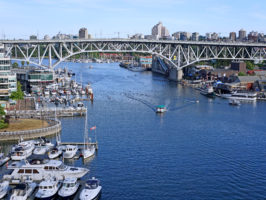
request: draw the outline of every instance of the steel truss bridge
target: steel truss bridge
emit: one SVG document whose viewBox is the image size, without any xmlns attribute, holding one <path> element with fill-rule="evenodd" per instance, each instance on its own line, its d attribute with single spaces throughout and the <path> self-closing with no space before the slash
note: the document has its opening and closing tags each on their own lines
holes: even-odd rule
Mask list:
<svg viewBox="0 0 266 200">
<path fill-rule="evenodd" d="M 173 67 L 179 70 L 192 64 L 198 62 L 216 59 L 233 60 L 266 60 L 266 44 L 258 43 L 235 43 L 213 42 L 174 41 L 158 40 L 142 40 L 120 39 L 89 39 L 87 40 L 77 39 L 75 40 L 10 40 L 0 41 L 0 43 L 4 44 L 6 48 L 6 55 L 11 57 L 12 60 L 24 61 L 38 66 L 45 67 L 54 68 L 61 62 L 77 54 L 96 52 L 111 53 L 131 53 L 133 52 L 154 55 L 158 56 L 164 60 Z M 48 58 L 49 62 L 44 62 L 44 58 Z"/>
</svg>

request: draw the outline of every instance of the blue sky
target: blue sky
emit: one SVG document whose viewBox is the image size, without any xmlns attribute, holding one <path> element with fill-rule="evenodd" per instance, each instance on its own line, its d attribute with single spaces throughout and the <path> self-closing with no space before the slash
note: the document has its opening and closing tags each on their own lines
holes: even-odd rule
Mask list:
<svg viewBox="0 0 266 200">
<path fill-rule="evenodd" d="M 160 21 L 167 27 L 170 33 L 178 31 L 187 31 L 192 32 L 196 31 L 202 34 L 209 32 L 216 32 L 226 36 L 231 31 L 237 31 L 242 28 L 248 31 L 254 30 L 266 33 L 266 0 L 162 0 L 0 0 L 0 38 L 6 37 L 10 39 L 17 38 L 27 38 L 32 34 L 38 34 L 41 39 L 46 34 L 52 36 L 59 32 L 64 33 L 77 34 L 80 27 L 86 27 L 93 37 L 115 37 L 119 31 L 121 36 L 125 37 L 129 34 L 139 33 L 150 34 L 152 26 Z"/>
</svg>

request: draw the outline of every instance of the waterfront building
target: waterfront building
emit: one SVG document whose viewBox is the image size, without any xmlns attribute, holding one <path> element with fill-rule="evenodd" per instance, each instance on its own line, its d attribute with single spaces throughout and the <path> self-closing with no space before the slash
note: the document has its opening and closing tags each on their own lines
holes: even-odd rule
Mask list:
<svg viewBox="0 0 266 200">
<path fill-rule="evenodd" d="M 88 39 L 88 32 L 87 28 L 81 28 L 79 31 L 79 39 Z"/>
<path fill-rule="evenodd" d="M 240 29 L 242 30 L 239 30 L 239 40 L 241 41 L 246 40 L 246 31 L 244 29 Z"/>
<path fill-rule="evenodd" d="M 34 70 L 30 70 L 28 73 L 28 81 L 30 85 L 31 86 L 35 85 L 40 86 L 45 86 L 50 84 L 54 82 L 54 71 L 49 69 L 36 69 Z"/>
<path fill-rule="evenodd" d="M 36 35 L 32 35 L 28 38 L 31 40 L 37 40 L 37 36 Z"/>
<path fill-rule="evenodd" d="M 141 56 L 140 59 L 140 64 L 143 68 L 144 67 L 148 69 L 150 69 L 152 65 L 152 56 Z"/>
<path fill-rule="evenodd" d="M 233 70 L 247 74 L 245 73 L 247 73 L 246 64 L 245 62 L 239 61 L 235 61 L 231 62 L 231 70 Z"/>
<path fill-rule="evenodd" d="M 17 89 L 17 83 L 16 74 L 11 72 L 11 62 L 10 57 L 5 56 L 5 49 L 3 44 L 0 44 L 0 101 L 8 101 L 11 94 L 11 93 L 16 91 Z M 3 102 L 0 103 L 3 105 Z"/>
<path fill-rule="evenodd" d="M 153 27 L 151 33 L 152 31 L 152 36 L 154 36 L 158 38 L 158 39 L 163 37 L 167 37 L 169 36 L 169 32 L 165 26 L 163 26 L 162 22 L 160 22 Z"/>
<path fill-rule="evenodd" d="M 230 32 L 229 37 L 230 40 L 232 41 L 236 41 L 236 32 Z"/>
<path fill-rule="evenodd" d="M 192 32 L 192 41 L 199 41 L 199 33 L 198 32 L 194 32 L 193 34 Z"/>
</svg>

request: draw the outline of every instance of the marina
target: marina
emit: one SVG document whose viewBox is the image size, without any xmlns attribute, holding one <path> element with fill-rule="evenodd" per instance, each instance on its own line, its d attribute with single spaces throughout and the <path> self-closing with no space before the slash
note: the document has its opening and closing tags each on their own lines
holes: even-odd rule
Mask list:
<svg viewBox="0 0 266 200">
<path fill-rule="evenodd" d="M 183 191 L 186 186 L 191 185 L 199 194 L 203 189 L 198 185 L 204 185 L 204 181 L 200 181 L 199 177 L 204 179 L 200 170 L 197 176 L 179 172 L 190 170 L 199 170 L 195 165 L 200 165 L 210 170 L 209 165 L 202 160 L 215 156 L 213 167 L 217 167 L 229 160 L 225 167 L 229 165 L 236 166 L 244 160 L 234 161 L 239 155 L 237 151 L 231 152 L 234 145 L 244 151 L 245 143 L 241 133 L 237 132 L 238 143 L 228 144 L 226 140 L 220 140 L 215 147 L 218 135 L 211 134 L 217 130 L 222 130 L 221 124 L 216 121 L 210 124 L 206 121 L 216 120 L 217 115 L 224 120 L 229 128 L 220 132 L 219 136 L 231 138 L 231 130 L 235 130 L 235 121 L 231 122 L 227 120 L 226 113 L 234 111 L 234 115 L 241 115 L 240 110 L 246 110 L 262 115 L 257 109 L 265 106 L 258 101 L 253 103 L 241 102 L 241 106 L 229 106 L 228 99 L 218 98 L 208 98 L 191 88 L 169 82 L 162 77 L 147 71 L 133 75 L 131 71 L 119 67 L 118 63 L 94 65 L 94 71 L 84 71 L 80 62 L 70 68 L 77 76 L 77 82 L 80 82 L 79 71 L 83 71 L 84 76 L 82 81 L 90 81 L 95 97 L 93 104 L 85 100 L 75 103 L 75 111 L 81 112 L 80 116 L 76 115 L 72 117 L 60 117 L 60 110 L 66 110 L 68 106 L 64 107 L 62 103 L 55 109 L 54 102 L 47 102 L 44 107 L 40 106 L 37 117 L 59 118 L 61 123 L 61 130 L 60 139 L 56 136 L 49 136 L 50 143 L 46 140 L 45 145 L 57 145 L 44 152 L 44 159 L 52 159 L 46 163 L 55 168 L 60 165 L 75 168 L 84 168 L 89 171 L 76 182 L 81 185 L 74 195 L 73 199 L 78 199 L 85 194 L 85 189 L 89 188 L 88 181 L 94 176 L 100 179 L 100 187 L 94 187 L 99 189 L 103 186 L 103 191 L 95 194 L 101 194 L 101 199 L 108 199 L 112 197 L 123 200 L 132 190 L 136 192 L 136 198 L 169 199 L 160 197 L 160 191 L 152 189 L 160 187 L 160 183 L 156 183 L 153 175 L 148 175 L 155 173 L 162 179 L 168 175 L 180 178 L 181 187 L 176 191 L 176 181 L 171 181 L 167 193 L 177 197 L 184 197 Z M 67 145 L 76 148 L 76 155 L 71 158 L 63 158 L 63 152 Z M 92 146 L 97 150 L 93 156 L 83 160 L 83 149 Z M 252 129 L 244 124 L 251 120 L 244 116 L 241 131 L 245 135 Z M 2 148 L 4 155 L 8 155 L 11 149 L 12 144 L 4 142 Z M 153 192 L 149 194 L 145 193 L 138 187 L 139 183 L 144 184 Z M 213 187 L 209 187 L 208 192 L 214 195 L 219 195 L 219 191 Z M 253 137 L 263 134 L 254 126 L 252 131 L 255 135 L 248 137 Z M 205 117 L 201 117 L 197 113 L 201 110 L 209 110 Z M 232 192 L 238 191 L 239 183 L 248 189 L 244 182 L 234 183 L 236 187 Z M 161 115 L 155 115 L 157 107 L 164 110 L 165 114 Z M 58 196 L 64 182 L 58 173 L 57 179 L 61 179 L 61 185 L 57 192 Z M 7 163 L 0 170 L 7 179 L 9 174 L 5 176 Z M 159 145 L 168 151 L 160 153 L 156 147 Z M 34 199 L 38 191 L 37 186 L 30 198 Z M 37 163 L 42 161 L 36 160 L 35 155 L 30 155 L 27 160 L 35 159 Z M 137 152 L 138 156 L 128 152 L 129 148 Z M 18 168 L 10 164 L 14 161 L 8 161 L 8 168 Z M 199 117 L 203 121 L 191 125 L 192 121 L 197 121 Z M 157 166 L 159 171 L 150 167 L 148 163 Z M 26 118 L 32 111 L 24 110 Z M 97 124 L 97 139 L 93 127 Z M 176 165 L 181 158 L 183 164 Z M 81 107 L 77 110 L 79 102 L 82 102 Z M 249 173 L 245 173 L 243 177 L 249 177 Z M 215 180 L 228 181 L 218 178 L 213 178 Z M 13 176 L 19 177 L 18 173 L 14 173 Z M 9 190 L 8 195 L 12 195 L 12 190 Z M 88 135 L 92 141 L 83 136 Z M 192 164 L 187 160 L 188 154 Z M 36 144 L 36 148 L 44 146 Z M 170 134 L 167 139 L 164 134 Z M 204 194 L 199 195 L 204 200 Z M 220 146 L 231 147 L 225 149 Z M 37 164 L 37 171 L 41 165 Z M 129 124 L 133 119 L 135 123 Z M 49 94 L 49 99 L 54 95 Z M 39 185 L 41 180 L 36 181 Z M 49 156 L 54 154 L 55 158 Z M 27 171 L 25 167 L 23 174 Z M 13 113 L 13 118 L 17 115 Z M 11 184 L 11 188 L 16 187 Z M 108 87 L 111 83 L 112 88 Z M 116 185 L 111 184 L 115 181 Z M 226 152 L 230 152 L 229 156 Z M 167 168 L 167 172 L 163 170 Z"/>
</svg>

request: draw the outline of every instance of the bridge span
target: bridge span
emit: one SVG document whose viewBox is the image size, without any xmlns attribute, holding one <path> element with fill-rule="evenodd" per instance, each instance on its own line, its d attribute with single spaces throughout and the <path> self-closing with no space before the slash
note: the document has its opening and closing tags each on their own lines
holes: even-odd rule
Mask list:
<svg viewBox="0 0 266 200">
<path fill-rule="evenodd" d="M 233 60 L 266 60 L 266 43 L 241 43 L 209 42 L 203 42 L 167 40 L 143 40 L 121 39 L 76 39 L 74 40 L 2 40 L 0 43 L 4 44 L 6 48 L 6 55 L 10 55 L 12 60 L 25 61 L 38 66 L 45 67 L 54 68 L 61 62 L 72 56 L 84 53 L 99 52 L 114 53 L 112 52 L 123 53 L 130 53 L 134 52 L 159 56 L 162 59 L 167 62 L 168 65 L 177 70 L 180 70 L 192 64 L 197 62 L 216 59 Z M 49 59 L 48 64 L 43 63 L 45 57 Z"/>
</svg>

